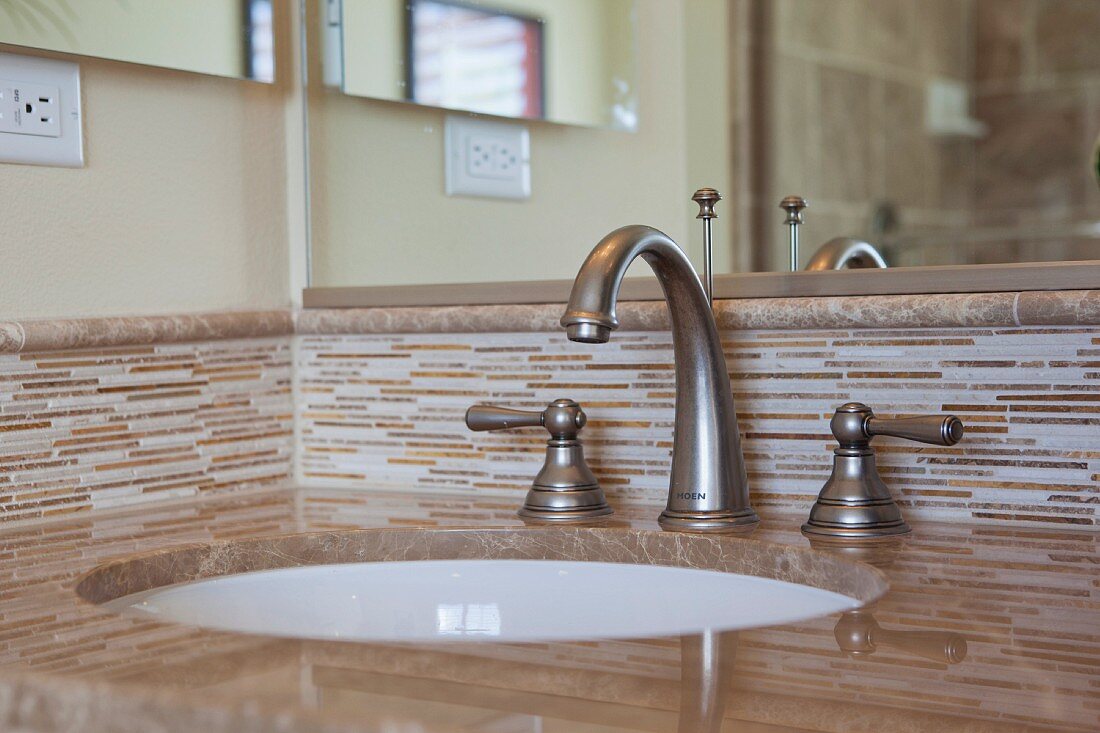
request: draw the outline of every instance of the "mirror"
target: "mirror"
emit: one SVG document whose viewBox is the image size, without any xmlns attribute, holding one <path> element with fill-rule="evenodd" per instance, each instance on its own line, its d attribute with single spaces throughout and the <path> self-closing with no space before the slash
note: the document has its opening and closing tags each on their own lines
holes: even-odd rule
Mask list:
<svg viewBox="0 0 1100 733">
<path fill-rule="evenodd" d="M 597 127 L 551 124 L 530 113 L 529 96 L 511 100 L 531 132 L 532 197 L 521 202 L 444 195 L 444 111 L 358 97 L 321 85 L 324 7 L 310 9 L 317 27 L 309 28 L 313 286 L 361 286 L 571 279 L 588 251 L 604 234 L 626 223 L 645 223 L 666 231 L 702 266 L 701 228 L 691 194 L 709 185 L 723 192 L 715 225 L 715 272 L 786 271 L 790 266 L 781 198 L 794 193 L 809 199 L 800 236 L 800 269 L 828 242 L 843 235 L 872 243 L 891 267 L 1100 259 L 1100 190 L 1095 179 L 1093 152 L 1099 134 L 1100 2 L 1059 0 L 635 0 L 630 27 L 636 35 L 634 132 L 627 134 L 607 120 Z M 398 30 L 421 2 L 344 0 L 344 89 L 367 89 L 351 77 L 351 59 L 360 55 L 354 74 L 385 68 L 390 94 L 369 97 L 408 101 L 407 68 Z M 471 6 L 485 18 L 508 18 L 515 35 L 539 13 L 505 0 L 482 0 Z M 382 46 L 363 47 L 348 23 L 367 29 L 369 7 L 391 31 L 384 58 L 367 59 Z M 448 93 L 436 90 L 433 105 Z"/>
<path fill-rule="evenodd" d="M 812 201 L 806 215 L 804 258 L 829 237 L 847 234 L 874 242 L 891 266 L 980 264 L 1100 258 L 1100 193 L 1088 169 L 1090 149 L 1100 132 L 1100 111 L 1090 91 L 1100 78 L 1100 3 L 1057 0 L 931 0 L 927 2 L 826 0 L 767 4 L 757 17 L 755 34 L 766 41 L 760 71 L 772 93 L 754 96 L 767 105 L 755 139 L 762 143 L 757 189 L 766 193 L 755 227 L 764 242 L 783 240 L 782 221 L 771 207 L 785 194 L 801 193 Z M 754 269 L 782 269 L 785 258 L 775 250 L 754 252 Z"/>
<path fill-rule="evenodd" d="M 331 67 L 325 71 L 330 81 L 340 84 L 344 94 L 488 114 L 502 117 L 549 120 L 558 123 L 632 130 L 636 123 L 636 85 L 634 63 L 633 0 L 365 0 L 343 0 L 338 35 L 326 34 L 330 42 L 340 41 L 337 54 L 325 57 Z"/>
<path fill-rule="evenodd" d="M 9 44 L 270 83 L 275 79 L 273 27 L 275 0 L 80 0 L 0 0 L 0 43 Z"/>
</svg>

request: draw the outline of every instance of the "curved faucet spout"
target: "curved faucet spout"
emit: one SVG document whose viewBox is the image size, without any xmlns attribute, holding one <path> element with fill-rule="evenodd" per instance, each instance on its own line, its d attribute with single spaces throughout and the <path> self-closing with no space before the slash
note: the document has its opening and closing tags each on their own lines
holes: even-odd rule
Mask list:
<svg viewBox="0 0 1100 733">
<path fill-rule="evenodd" d="M 823 244 L 815 253 L 804 269 L 808 271 L 822 271 L 848 269 L 888 268 L 888 265 L 879 251 L 870 242 L 850 237 L 837 237 Z"/>
<path fill-rule="evenodd" d="M 591 252 L 579 270 L 562 323 L 570 340 L 589 343 L 606 343 L 618 325 L 615 309 L 620 284 L 631 262 L 640 256 L 650 265 L 662 287 L 670 313 L 676 373 L 675 429 L 668 503 L 659 520 L 663 528 L 690 531 L 726 531 L 753 526 L 759 521 L 749 502 L 748 484 L 727 368 L 712 311 L 697 274 L 683 251 L 667 235 L 650 227 L 635 225 L 618 229 L 605 237 Z"/>
</svg>

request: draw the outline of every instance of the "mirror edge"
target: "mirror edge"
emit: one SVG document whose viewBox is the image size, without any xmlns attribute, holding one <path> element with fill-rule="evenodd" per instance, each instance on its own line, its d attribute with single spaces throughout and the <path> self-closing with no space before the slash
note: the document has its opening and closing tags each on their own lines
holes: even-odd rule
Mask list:
<svg viewBox="0 0 1100 733">
<path fill-rule="evenodd" d="M 717 275 L 715 281 L 715 299 L 740 299 L 1002 292 L 1049 290 L 1095 290 L 1100 282 L 1100 260 L 1062 262 L 913 267 L 875 270 L 847 270 L 820 272 L 770 272 Z M 529 281 L 377 286 L 310 287 L 303 290 L 303 307 L 308 308 L 421 307 L 475 305 L 511 305 L 567 302 L 572 280 Z M 623 300 L 662 300 L 656 278 L 625 279 L 621 296 Z"/>
</svg>

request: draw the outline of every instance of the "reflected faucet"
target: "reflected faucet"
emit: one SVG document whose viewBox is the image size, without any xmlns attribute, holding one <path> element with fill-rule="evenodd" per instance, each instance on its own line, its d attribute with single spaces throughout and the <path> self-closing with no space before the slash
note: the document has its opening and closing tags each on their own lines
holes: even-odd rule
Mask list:
<svg viewBox="0 0 1100 733">
<path fill-rule="evenodd" d="M 873 244 L 861 239 L 846 236 L 833 238 L 819 247 L 803 269 L 807 271 L 824 271 L 850 269 L 888 268 L 888 264 L 882 254 Z M 804 223 L 803 212 L 809 205 L 806 199 L 800 196 L 790 195 L 781 200 L 779 207 L 787 213 L 784 223 L 789 229 L 790 268 L 792 272 L 799 270 L 799 229 Z M 876 226 L 896 225 L 896 221 L 886 217 L 897 216 L 887 203 L 876 209 L 876 218 L 881 217 L 883 221 Z"/>
<path fill-rule="evenodd" d="M 830 270 L 887 268 L 888 266 L 884 258 L 874 245 L 866 241 L 850 237 L 836 237 L 822 245 L 815 253 L 804 269 L 808 271 L 825 271 Z"/>
<path fill-rule="evenodd" d="M 962 662 L 967 657 L 967 642 L 964 636 L 955 632 L 921 630 L 917 631 L 885 629 L 879 625 L 870 608 L 865 608 L 844 612 L 834 627 L 834 636 L 840 650 L 853 658 L 863 658 L 874 654 L 879 646 L 889 646 L 928 660 L 950 665 Z"/>
<path fill-rule="evenodd" d="M 738 643 L 738 632 L 721 632 L 708 629 L 697 635 L 681 636 L 681 677 L 679 717 L 677 729 L 678 733 L 718 733 L 722 728 L 727 701 L 732 687 L 735 657 Z"/>
<path fill-rule="evenodd" d="M 570 340 L 585 343 L 606 343 L 619 324 L 615 312 L 620 284 L 630 264 L 639 256 L 651 266 L 662 288 L 670 314 L 676 377 L 675 428 L 668 502 L 659 519 L 662 529 L 701 532 L 728 531 L 755 526 L 760 521 L 750 504 L 747 479 L 729 377 L 714 317 L 698 276 L 686 255 L 670 237 L 650 227 L 633 224 L 610 233 L 594 248 L 579 269 L 562 323 Z"/>
</svg>

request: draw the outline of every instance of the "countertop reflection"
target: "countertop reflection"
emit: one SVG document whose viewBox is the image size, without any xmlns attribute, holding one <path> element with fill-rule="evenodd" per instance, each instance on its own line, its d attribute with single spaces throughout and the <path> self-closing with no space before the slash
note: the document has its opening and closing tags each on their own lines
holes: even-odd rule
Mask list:
<svg viewBox="0 0 1100 733">
<path fill-rule="evenodd" d="M 979 527 L 962 524 L 916 523 L 911 537 L 871 559 L 890 578 L 891 590 L 872 607 L 786 626 L 670 638 L 512 644 L 383 644 L 287 640 L 190 628 L 114 616 L 76 597 L 74 583 L 96 564 L 139 552 L 188 544 L 296 532 L 392 526 L 518 526 L 512 502 L 497 498 L 309 490 L 260 493 L 224 500 L 0 530 L 0 728 L 60 729 L 80 720 L 80 730 L 330 731 L 740 731 L 1091 731 L 1100 727 L 1100 586 L 1096 579 L 1099 534 L 1085 531 Z M 807 547 L 798 529 L 803 516 L 767 516 L 753 538 Z M 614 515 L 619 525 L 655 530 L 655 512 L 650 507 Z"/>
</svg>

